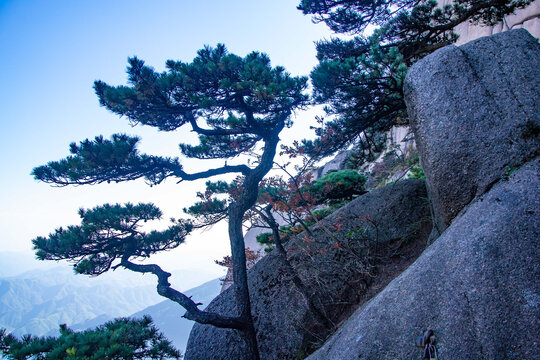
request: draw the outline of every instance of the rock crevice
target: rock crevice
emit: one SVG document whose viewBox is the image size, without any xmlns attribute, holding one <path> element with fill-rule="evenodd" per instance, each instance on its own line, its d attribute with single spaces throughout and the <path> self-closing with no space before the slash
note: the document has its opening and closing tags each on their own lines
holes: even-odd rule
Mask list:
<svg viewBox="0 0 540 360">
<path fill-rule="evenodd" d="M 373 296 L 409 265 L 425 248 L 431 227 L 425 182 L 421 180 L 404 180 L 361 196 L 312 227 L 310 235 L 303 233 L 290 241 L 287 247 L 289 261 L 314 301 L 334 324 L 338 324 L 350 315 L 358 305 Z M 261 259 L 249 272 L 249 284 L 262 359 L 297 359 L 325 339 L 333 329 L 323 325 L 310 309 L 303 294 L 296 288 L 289 270 L 277 253 L 273 252 Z M 220 359 L 244 360 L 242 340 L 234 331 L 196 324 L 189 337 L 185 360 Z M 234 294 L 228 290 L 221 294 L 208 306 L 207 310 L 226 314 L 234 309 Z M 367 254 L 376 255 L 377 259 L 361 258 Z"/>
<path fill-rule="evenodd" d="M 307 359 L 406 359 L 420 357 L 422 352 L 413 346 L 415 337 L 427 329 L 435 331 L 440 358 L 463 359 L 507 359 L 540 358 L 540 302 L 530 299 L 540 299 L 540 184 L 539 133 L 523 134 L 524 129 L 540 126 L 540 44 L 524 30 L 515 30 L 474 41 L 459 48 L 452 46 L 440 50 L 415 64 L 408 73 L 405 87 L 406 101 L 425 174 L 436 226 L 443 230 L 441 235 L 412 265 L 366 305 L 356 311 L 328 342 Z"/>
</svg>

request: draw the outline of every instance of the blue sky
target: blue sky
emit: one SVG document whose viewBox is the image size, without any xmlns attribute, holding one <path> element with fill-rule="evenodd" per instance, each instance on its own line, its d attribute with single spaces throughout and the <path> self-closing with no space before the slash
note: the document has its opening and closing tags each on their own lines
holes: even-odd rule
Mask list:
<svg viewBox="0 0 540 360">
<path fill-rule="evenodd" d="M 81 187 L 54 188 L 35 181 L 29 175 L 33 167 L 67 156 L 69 143 L 102 134 L 107 137 L 114 133 L 125 132 L 142 136 L 142 151 L 156 154 L 179 155 L 177 145 L 188 133 L 159 133 L 151 129 L 128 127 L 127 121 L 109 113 L 99 105 L 92 88 L 93 80 L 100 79 L 114 85 L 126 83 L 126 57 L 136 55 L 158 70 L 162 70 L 167 59 L 191 60 L 202 46 L 224 43 L 231 52 L 241 55 L 257 50 L 269 54 L 273 65 L 281 65 L 294 75 L 307 75 L 316 63 L 314 41 L 331 36 L 323 24 L 314 24 L 296 8 L 298 1 L 280 0 L 234 0 L 164 1 L 160 0 L 100 1 L 13 0 L 0 2 L 0 152 L 2 156 L 2 175 L 0 179 L 0 251 L 29 251 L 31 238 L 49 233 L 59 226 L 77 223 L 77 209 L 105 203 L 151 201 L 160 206 L 168 217 L 181 215 L 181 209 L 190 203 L 197 184 L 177 185 L 172 181 L 157 187 L 149 188 L 141 181 L 129 183 Z M 198 236 L 169 257 L 175 268 L 208 266 L 228 251 L 228 240 L 224 234 L 224 226 Z M 283 136 L 290 139 L 292 134 L 309 136 L 306 130 L 313 118 L 313 113 L 307 112 L 297 116 L 298 127 Z"/>
</svg>

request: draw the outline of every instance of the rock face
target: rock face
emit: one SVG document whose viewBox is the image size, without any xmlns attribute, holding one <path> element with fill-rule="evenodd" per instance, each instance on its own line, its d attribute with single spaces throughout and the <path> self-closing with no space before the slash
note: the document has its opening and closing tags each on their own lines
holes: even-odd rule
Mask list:
<svg viewBox="0 0 540 360">
<path fill-rule="evenodd" d="M 421 180 L 406 180 L 365 194 L 321 221 L 321 225 L 312 227 L 312 234 L 302 233 L 288 243 L 289 261 L 315 301 L 318 309 L 323 309 L 329 319 L 336 323 L 349 315 L 351 310 L 376 283 L 379 277 L 372 278 L 378 268 L 366 267 L 365 260 L 374 255 L 389 254 L 382 267 L 392 263 L 398 273 L 405 269 L 424 249 L 431 228 L 425 183 Z M 291 273 L 280 256 L 272 252 L 259 261 L 248 273 L 254 315 L 262 360 L 295 359 L 319 336 L 326 336 L 329 330 L 311 309 L 301 291 L 294 285 Z M 196 324 L 189 338 L 185 360 L 229 359 L 234 360 L 243 360 L 243 341 L 235 331 Z M 207 310 L 230 315 L 234 308 L 234 295 L 230 288 L 224 292 L 209 305 Z"/>
<path fill-rule="evenodd" d="M 428 208 L 423 200 L 424 186 L 422 181 L 401 181 L 360 197 L 313 228 L 313 234 L 301 234 L 289 244 L 289 259 L 308 290 L 308 294 L 334 323 L 349 317 L 336 333 L 308 359 L 409 359 L 423 357 L 422 349 L 415 348 L 415 338 L 430 329 L 435 332 L 440 359 L 540 359 L 540 157 L 540 46 L 525 30 L 514 30 L 471 42 L 461 47 L 452 46 L 439 50 L 413 66 L 407 75 L 405 92 L 407 105 L 426 178 L 434 221 L 442 235 L 411 265 L 368 302 L 365 293 L 378 288 L 371 283 L 373 268 L 366 266 L 368 258 L 401 250 L 404 244 L 426 239 Z M 323 326 L 294 283 L 282 259 L 274 254 L 263 258 L 250 272 L 250 288 L 262 359 L 293 359 L 303 356 L 302 349 L 315 337 L 324 337 L 329 329 Z M 235 332 L 196 325 L 189 338 L 186 360 L 211 359 L 249 360 L 242 356 L 243 343 Z M 208 310 L 230 314 L 234 302 L 232 292 L 227 291 L 209 305 Z M 350 318 L 348 312 L 357 303 L 363 303 Z M 408 265 L 409 261 L 396 268 L 396 273 Z"/>
<path fill-rule="evenodd" d="M 514 29 L 523 28 L 529 31 L 534 36 L 538 38 L 540 37 L 540 0 L 535 0 L 530 5 L 523 9 L 519 9 L 513 14 L 505 16 L 502 22 L 492 26 L 487 26 L 475 25 L 467 21 L 457 26 L 454 31 L 459 35 L 459 38 L 457 44 L 460 45 L 483 36 L 488 36 L 505 31 Z M 438 2 L 440 7 L 446 5 L 453 4 L 453 0 L 439 0 Z"/>
<path fill-rule="evenodd" d="M 433 329 L 437 338 L 440 359 L 540 359 L 540 284 L 538 280 L 540 276 L 540 196 L 539 165 L 537 161 L 523 166 L 507 179 L 495 185 L 491 191 L 473 204 L 423 253 L 419 259 L 372 300 L 357 311 L 325 345 L 307 359 L 421 359 L 422 351 L 414 346 L 415 339 L 427 329 Z"/>
<path fill-rule="evenodd" d="M 417 155 L 414 137 L 409 126 L 401 125 L 395 125 L 386 134 L 386 142 L 384 146 L 384 150 L 378 154 L 374 154 L 376 158 L 360 166 L 359 171 L 367 177 L 366 188 L 372 189 L 384 186 L 389 183 L 405 178 L 410 169 L 411 163 Z"/>
<path fill-rule="evenodd" d="M 485 192 L 493 183 L 528 159 L 534 158 L 539 152 L 539 143 L 537 135 L 540 130 L 540 45 L 526 30 L 513 30 L 489 37 L 476 40 L 460 47 L 450 46 L 431 54 L 413 66 L 407 75 L 405 89 L 407 107 L 427 182 L 434 215 L 435 227 L 440 232 L 444 231 L 463 207 Z"/>
<path fill-rule="evenodd" d="M 443 232 L 441 236 L 403 273 L 374 298 L 356 311 L 329 341 L 307 359 L 402 359 L 421 358 L 423 351 L 414 346 L 415 338 L 430 328 L 436 333 L 439 358 L 444 359 L 540 359 L 540 197 L 539 121 L 540 51 L 538 43 L 523 30 L 515 30 L 472 42 L 459 48 L 452 46 L 440 50 L 414 65 L 410 70 L 406 82 L 406 100 L 427 182 L 435 219 Z"/>
<path fill-rule="evenodd" d="M 312 172 L 314 181 L 323 177 L 332 171 L 337 171 L 342 170 L 346 168 L 346 161 L 350 151 L 346 150 L 340 152 L 331 160 L 322 166 Z"/>
</svg>

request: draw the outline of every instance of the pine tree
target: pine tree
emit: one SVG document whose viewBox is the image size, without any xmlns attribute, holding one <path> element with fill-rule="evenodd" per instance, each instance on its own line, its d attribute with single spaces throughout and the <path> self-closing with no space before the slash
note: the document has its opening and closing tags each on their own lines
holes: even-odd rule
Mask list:
<svg viewBox="0 0 540 360">
<path fill-rule="evenodd" d="M 125 205 L 106 205 L 89 210 L 81 210 L 82 225 L 60 229 L 46 237 L 36 238 L 33 242 L 39 258 L 49 260 L 67 259 L 74 262 L 76 272 L 95 276 L 118 266 L 138 272 L 155 274 L 158 278 L 158 293 L 182 305 L 187 311 L 185 317 L 200 323 L 239 330 L 247 344 L 249 358 L 259 359 L 248 289 L 242 223 L 245 212 L 253 206 L 258 197 L 258 184 L 272 167 L 280 132 L 291 123 L 290 114 L 307 103 L 308 97 L 303 94 L 308 80 L 304 77 L 291 77 L 283 67 L 271 67 L 269 57 L 254 51 L 243 58 L 229 53 L 222 44 L 214 48 L 204 47 L 191 63 L 168 60 L 166 72 L 158 73 L 135 57 L 129 59 L 128 74 L 129 86 L 111 86 L 96 80 L 94 87 L 101 104 L 114 113 L 128 118 L 132 125 L 145 125 L 155 127 L 162 131 L 174 131 L 186 125 L 199 135 L 199 145 L 180 144 L 180 149 L 186 157 L 200 159 L 230 159 L 251 151 L 261 152 L 254 167 L 244 164 L 223 166 L 196 173 L 185 172 L 178 158 L 142 154 L 137 149 L 138 138 L 120 134 L 113 135 L 109 141 L 101 136 L 70 145 L 71 156 L 34 169 L 33 174 L 36 179 L 59 186 L 127 181 L 142 178 L 154 186 L 169 178 L 186 181 L 208 178 L 225 174 L 238 174 L 239 193 L 226 209 L 233 264 L 233 278 L 238 310 L 238 316 L 224 316 L 200 310 L 197 303 L 171 287 L 168 281 L 170 274 L 156 264 L 146 265 L 136 264 L 132 260 L 177 247 L 194 227 L 189 221 L 176 221 L 166 231 L 145 233 L 139 230 L 140 222 L 160 218 L 160 211 L 153 204 Z"/>
<path fill-rule="evenodd" d="M 435 0 L 419 1 L 413 0 L 302 0 L 297 8 L 305 14 L 312 15 L 314 22 L 323 22 L 337 33 L 354 35 L 352 39 L 334 39 L 317 42 L 317 56 L 320 62 L 311 73 L 315 102 L 327 104 L 326 112 L 334 118 L 317 129 L 318 140 L 306 142 L 306 150 L 315 155 L 327 155 L 362 139 L 361 150 L 374 146 L 370 138 L 389 129 L 392 125 L 408 123 L 402 88 L 408 67 L 421 58 L 438 49 L 456 41 L 458 37 L 452 30 L 459 24 L 466 21 L 491 25 L 501 21 L 504 16 L 530 4 L 531 0 L 458 0 L 441 8 Z M 371 36 L 363 35 L 367 27 L 376 28 Z"/>
<path fill-rule="evenodd" d="M 143 359 L 180 359 L 181 355 L 157 329 L 153 324 L 150 317 L 144 317 L 140 319 L 119 318 L 92 329 L 79 332 L 73 331 L 64 325 L 60 325 L 60 337 L 38 337 L 27 335 L 19 339 L 5 331 L 5 329 L 0 329 L 0 354 L 6 355 L 8 359 L 22 360 L 27 359 L 74 359 L 95 360 L 120 359 L 124 360 Z"/>
</svg>

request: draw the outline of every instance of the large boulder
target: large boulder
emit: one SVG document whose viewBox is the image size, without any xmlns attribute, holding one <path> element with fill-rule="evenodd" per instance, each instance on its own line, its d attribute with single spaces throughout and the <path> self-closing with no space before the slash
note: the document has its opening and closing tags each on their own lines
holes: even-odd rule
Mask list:
<svg viewBox="0 0 540 360">
<path fill-rule="evenodd" d="M 351 359 L 421 359 L 424 352 L 415 346 L 415 338 L 431 328 L 436 335 L 439 358 L 456 360 L 481 359 L 540 359 L 540 226 L 540 165 L 538 160 L 524 165 L 507 178 L 495 184 L 491 190 L 468 207 L 452 224 L 407 270 L 394 280 L 378 295 L 354 313 L 323 347 L 310 356 L 308 360 Z"/>
<path fill-rule="evenodd" d="M 428 187 L 429 196 L 432 204 L 435 229 L 440 233 L 445 230 L 456 216 L 465 206 L 484 193 L 496 182 L 510 173 L 526 161 L 539 154 L 540 144 L 538 137 L 540 129 L 540 44 L 526 30 L 519 29 L 476 40 L 459 47 L 448 46 L 426 57 L 412 66 L 407 75 L 404 87 L 406 103 Z"/>
<path fill-rule="evenodd" d="M 392 278 L 375 276 L 382 267 L 397 274 L 405 269 L 424 250 L 431 227 L 425 182 L 421 180 L 406 180 L 366 194 L 354 200 L 311 228 L 311 234 L 302 233 L 288 242 L 288 260 L 306 288 L 304 292 L 295 285 L 292 273 L 279 255 L 272 253 L 260 260 L 248 273 L 253 312 L 262 359 L 272 360 L 283 359 L 296 359 L 315 342 L 320 341 L 332 330 L 327 321 L 337 323 L 349 315 L 357 304 L 365 299 L 371 291 L 384 287 Z M 246 360 L 243 342 L 236 331 L 220 329 L 210 326 L 196 324 L 191 332 L 185 356 L 185 360 L 208 360 L 215 359 Z M 207 310 L 229 315 L 234 313 L 235 303 L 233 289 L 227 289 L 208 306 Z M 310 296 L 317 311 L 310 307 L 304 295 Z M 320 317 L 321 311 L 325 313 L 327 324 Z"/>
<path fill-rule="evenodd" d="M 373 299 L 359 308 L 324 346 L 308 359 L 400 359 L 421 358 L 422 350 L 415 347 L 415 338 L 430 329 L 435 332 L 440 359 L 505 359 L 540 358 L 540 222 L 540 164 L 539 155 L 540 109 L 540 45 L 524 31 L 511 31 L 475 41 L 461 47 L 451 46 L 440 50 L 414 65 L 408 73 L 405 85 L 406 101 L 426 178 L 435 223 L 442 234 L 412 265 Z"/>
</svg>

